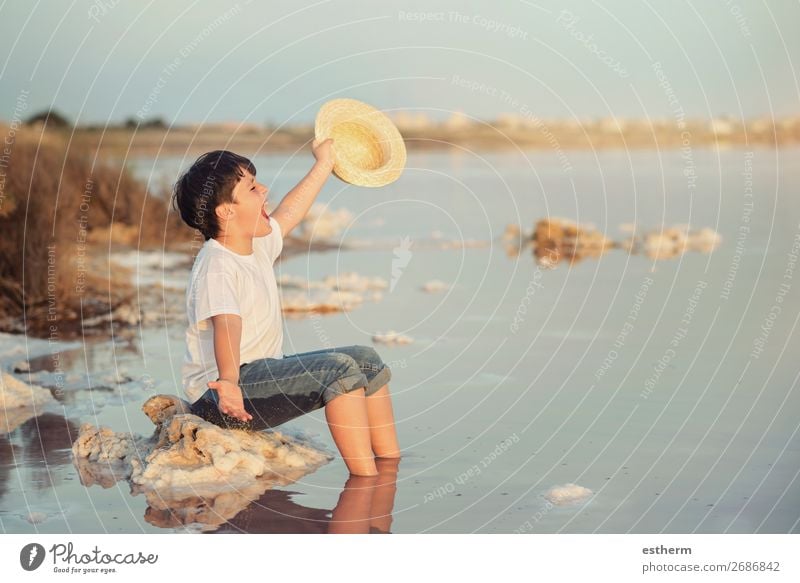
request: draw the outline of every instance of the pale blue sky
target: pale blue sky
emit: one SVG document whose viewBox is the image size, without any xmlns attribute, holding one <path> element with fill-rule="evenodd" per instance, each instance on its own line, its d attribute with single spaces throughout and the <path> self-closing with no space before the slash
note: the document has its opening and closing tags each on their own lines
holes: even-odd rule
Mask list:
<svg viewBox="0 0 800 583">
<path fill-rule="evenodd" d="M 479 118 L 492 118 L 503 112 L 529 112 L 540 117 L 669 117 L 676 103 L 691 117 L 785 115 L 800 114 L 798 70 L 800 66 L 800 3 L 793 0 L 763 1 L 625 2 L 619 0 L 550 2 L 510 0 L 502 2 L 438 2 L 434 0 L 396 2 L 320 1 L 220 2 L 198 1 L 45 0 L 3 3 L 0 9 L 0 118 L 11 119 L 20 94 L 28 106 L 25 114 L 53 105 L 73 119 L 85 123 L 117 122 L 135 114 L 158 115 L 176 123 L 233 120 L 280 123 L 310 122 L 321 103 L 333 97 L 355 97 L 385 110 L 402 109 L 426 111 L 439 119 L 458 109 Z M 672 105 L 652 66 L 657 60 L 674 93 Z M 485 87 L 474 91 L 454 84 L 454 76 Z M 608 66 L 592 51 L 604 51 Z"/>
</svg>

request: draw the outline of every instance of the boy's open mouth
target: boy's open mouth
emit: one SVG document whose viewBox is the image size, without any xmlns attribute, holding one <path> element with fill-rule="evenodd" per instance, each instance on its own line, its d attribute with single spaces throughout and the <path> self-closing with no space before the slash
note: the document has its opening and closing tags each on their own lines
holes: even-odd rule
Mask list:
<svg viewBox="0 0 800 583">
<path fill-rule="evenodd" d="M 265 208 L 262 207 L 262 211 L 261 212 L 263 217 L 268 221 L 269 219 L 269 217 L 267 213 Z"/>
</svg>

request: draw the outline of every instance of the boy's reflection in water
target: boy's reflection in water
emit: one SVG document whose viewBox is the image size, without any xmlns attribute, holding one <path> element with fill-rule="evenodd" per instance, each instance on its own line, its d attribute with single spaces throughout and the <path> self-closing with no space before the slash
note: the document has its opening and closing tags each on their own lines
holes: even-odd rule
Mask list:
<svg viewBox="0 0 800 583">
<path fill-rule="evenodd" d="M 193 522 L 221 522 L 220 526 L 212 532 L 223 533 L 347 533 L 351 534 L 364 533 L 389 534 L 392 521 L 392 513 L 396 491 L 396 482 L 400 458 L 374 458 L 379 473 L 375 476 L 349 476 L 333 511 L 302 506 L 291 500 L 291 495 L 297 493 L 286 490 L 269 490 L 225 522 L 214 512 L 205 512 L 197 507 L 205 502 L 196 498 L 192 507 L 175 508 L 159 510 L 149 506 L 144 518 L 153 525 L 169 528 Z"/>
</svg>

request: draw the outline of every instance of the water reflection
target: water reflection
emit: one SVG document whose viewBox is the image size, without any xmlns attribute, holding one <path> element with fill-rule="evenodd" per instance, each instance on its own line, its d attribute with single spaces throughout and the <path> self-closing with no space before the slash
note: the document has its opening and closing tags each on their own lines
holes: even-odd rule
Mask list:
<svg viewBox="0 0 800 583">
<path fill-rule="evenodd" d="M 62 465 L 71 462 L 71 447 L 79 432 L 78 427 L 75 423 L 59 414 L 51 413 L 44 413 L 38 417 L 28 420 L 20 426 L 19 432 L 24 442 L 23 459 L 26 464 L 43 462 L 47 465 Z"/>
<path fill-rule="evenodd" d="M 8 491 L 7 484 L 9 480 L 11 470 L 14 465 L 14 460 L 17 455 L 17 446 L 13 445 L 5 435 L 0 435 L 0 499 L 1 501 Z"/>
<path fill-rule="evenodd" d="M 12 471 L 25 471 L 24 483 L 39 491 L 48 490 L 58 485 L 63 477 L 62 472 L 54 472 L 55 468 L 70 463 L 72 442 L 78 436 L 78 427 L 74 422 L 58 414 L 46 413 L 37 417 L 26 420 L 11 432 L 0 435 L 0 500 L 8 491 L 7 485 Z"/>
<path fill-rule="evenodd" d="M 215 497 L 195 497 L 184 499 L 177 505 L 173 500 L 163 506 L 157 497 L 149 495 L 145 519 L 150 524 L 163 528 L 174 528 L 191 525 L 213 527 L 200 529 L 220 533 L 352 533 L 375 533 L 386 534 L 390 532 L 396 489 L 396 481 L 400 459 L 376 458 L 377 476 L 350 476 L 345 483 L 336 505 L 332 510 L 304 506 L 292 500 L 292 496 L 302 494 L 294 491 L 269 489 L 255 499 L 250 498 L 247 492 L 240 490 L 222 493 Z"/>
</svg>

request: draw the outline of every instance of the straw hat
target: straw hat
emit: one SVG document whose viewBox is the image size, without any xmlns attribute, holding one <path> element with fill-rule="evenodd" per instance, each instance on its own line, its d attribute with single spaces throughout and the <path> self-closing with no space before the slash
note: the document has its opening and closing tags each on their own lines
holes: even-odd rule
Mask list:
<svg viewBox="0 0 800 583">
<path fill-rule="evenodd" d="M 352 99 L 335 99 L 324 104 L 317 115 L 315 123 L 315 134 L 317 139 L 333 138 L 335 156 L 334 173 L 344 181 L 355 185 L 371 187 L 379 187 L 395 181 L 402 173 L 406 160 L 406 151 L 404 141 L 397 128 L 384 113 L 365 103 Z"/>
</svg>

